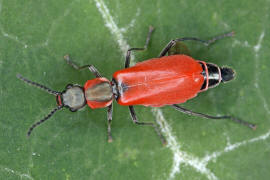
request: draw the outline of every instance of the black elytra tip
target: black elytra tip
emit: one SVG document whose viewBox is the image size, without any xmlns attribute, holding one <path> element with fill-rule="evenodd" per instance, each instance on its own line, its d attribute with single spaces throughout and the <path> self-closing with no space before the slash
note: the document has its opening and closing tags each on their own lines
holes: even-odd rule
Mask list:
<svg viewBox="0 0 270 180">
<path fill-rule="evenodd" d="M 227 82 L 233 80 L 235 76 L 235 72 L 232 68 L 226 67 L 222 67 L 220 68 L 221 72 L 222 82 Z"/>
</svg>

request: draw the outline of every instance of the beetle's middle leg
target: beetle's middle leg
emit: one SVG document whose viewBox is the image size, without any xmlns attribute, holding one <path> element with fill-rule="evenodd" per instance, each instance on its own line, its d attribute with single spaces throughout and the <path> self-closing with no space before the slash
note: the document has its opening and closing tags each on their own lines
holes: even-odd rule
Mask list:
<svg viewBox="0 0 270 180">
<path fill-rule="evenodd" d="M 134 123 L 138 125 L 146 125 L 151 126 L 153 127 L 160 138 L 162 142 L 162 144 L 165 144 L 163 145 L 167 144 L 166 140 L 165 139 L 160 131 L 160 130 L 156 125 L 156 124 L 149 122 L 139 122 L 136 116 L 136 114 L 133 106 L 129 106 L 130 114 Z"/>
<path fill-rule="evenodd" d="M 178 42 L 190 40 L 192 41 L 196 41 L 202 43 L 206 46 L 208 46 L 212 44 L 218 40 L 222 39 L 226 37 L 230 37 L 234 35 L 234 32 L 229 32 L 231 33 L 227 33 L 217 36 L 216 36 L 209 40 L 204 40 L 194 37 L 187 37 L 171 40 L 164 48 L 161 52 L 159 56 L 160 57 L 165 56 L 168 51 Z"/>
<path fill-rule="evenodd" d="M 133 122 L 138 125 L 145 125 L 152 126 L 155 130 L 160 138 L 163 144 L 166 144 L 166 140 L 165 139 L 162 135 L 160 131 L 157 126 L 153 123 L 145 122 L 139 122 L 137 119 L 135 111 L 133 106 L 129 106 L 130 113 L 132 118 Z M 151 38 L 152 33 L 154 29 L 151 25 L 149 28 L 149 30 L 148 34 L 144 47 L 142 48 L 131 48 L 127 51 L 125 63 L 125 68 L 128 68 L 130 65 L 130 59 L 131 51 L 141 51 L 146 50 L 149 44 L 149 42 Z"/>
<path fill-rule="evenodd" d="M 152 33 L 154 29 L 152 26 L 149 26 L 149 30 L 145 44 L 143 48 L 132 48 L 128 49 L 127 53 L 126 53 L 125 68 L 128 68 L 130 65 L 130 59 L 131 51 L 141 51 L 146 50 L 149 44 L 149 42 L 151 38 Z"/>
</svg>

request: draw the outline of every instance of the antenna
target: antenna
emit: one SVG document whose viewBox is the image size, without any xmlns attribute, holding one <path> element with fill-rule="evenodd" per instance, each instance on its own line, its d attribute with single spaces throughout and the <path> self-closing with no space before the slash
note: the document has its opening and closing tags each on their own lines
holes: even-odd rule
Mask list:
<svg viewBox="0 0 270 180">
<path fill-rule="evenodd" d="M 61 92 L 55 91 L 45 86 L 35 82 L 29 80 L 23 77 L 19 74 L 17 74 L 17 78 L 23 81 L 28 84 L 39 88 L 43 90 L 44 90 L 50 94 L 57 96 L 57 95 L 61 94 Z"/>
<path fill-rule="evenodd" d="M 45 86 L 35 82 L 29 80 L 23 77 L 19 74 L 17 74 L 17 78 L 23 81 L 28 84 L 39 88 L 55 96 L 61 95 L 61 92 L 55 91 Z M 39 121 L 33 124 L 29 129 L 27 133 L 28 138 L 31 134 L 34 128 L 38 126 L 47 120 L 57 111 L 63 108 L 64 106 L 62 105 L 60 105 L 58 106 L 51 111 L 48 115 Z"/>
<path fill-rule="evenodd" d="M 46 117 L 35 123 L 30 127 L 27 133 L 28 138 L 31 134 L 34 128 L 38 126 L 42 123 L 49 119 L 55 112 L 63 108 L 65 106 L 59 106 L 57 107 L 50 112 Z"/>
</svg>

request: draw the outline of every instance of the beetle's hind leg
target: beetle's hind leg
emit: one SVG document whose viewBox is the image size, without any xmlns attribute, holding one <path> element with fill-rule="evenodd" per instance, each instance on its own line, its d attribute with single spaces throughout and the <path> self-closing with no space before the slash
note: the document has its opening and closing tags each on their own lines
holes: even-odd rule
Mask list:
<svg viewBox="0 0 270 180">
<path fill-rule="evenodd" d="M 135 124 L 140 125 L 144 125 L 151 126 L 153 127 L 160 138 L 160 140 L 163 142 L 161 143 L 165 145 L 167 144 L 166 140 L 163 136 L 160 130 L 157 126 L 156 124 L 149 122 L 139 122 L 137 119 L 135 111 L 133 106 L 129 106 L 130 114 L 132 119 Z"/>
<path fill-rule="evenodd" d="M 194 116 L 203 117 L 203 118 L 219 120 L 220 119 L 226 119 L 231 120 L 237 123 L 241 124 L 250 128 L 254 130 L 255 130 L 257 126 L 256 125 L 240 119 L 230 116 L 212 116 L 205 114 L 192 111 L 175 104 L 171 105 L 173 108 L 177 110 L 186 114 L 188 114 Z"/>
<path fill-rule="evenodd" d="M 204 40 L 194 37 L 187 37 L 171 40 L 164 48 L 161 52 L 159 56 L 160 57 L 165 56 L 173 46 L 175 46 L 177 42 L 188 41 L 196 41 L 201 43 L 205 45 L 206 46 L 208 46 L 212 44 L 218 40 L 222 39 L 226 37 L 232 37 L 234 34 L 234 32 L 229 32 L 231 33 L 227 33 L 217 36 L 216 36 L 209 40 Z"/>
<path fill-rule="evenodd" d="M 128 68 L 130 65 L 130 59 L 131 51 L 142 51 L 146 50 L 149 44 L 149 42 L 151 38 L 152 33 L 154 29 L 152 26 L 149 26 L 149 30 L 146 40 L 145 44 L 143 48 L 132 48 L 128 49 L 127 53 L 126 53 L 125 68 Z"/>
</svg>

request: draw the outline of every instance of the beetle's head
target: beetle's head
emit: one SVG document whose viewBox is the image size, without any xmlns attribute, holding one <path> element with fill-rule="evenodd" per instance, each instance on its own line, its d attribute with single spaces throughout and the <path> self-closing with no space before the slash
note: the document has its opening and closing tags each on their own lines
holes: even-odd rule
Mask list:
<svg viewBox="0 0 270 180">
<path fill-rule="evenodd" d="M 56 99 L 58 106 L 63 106 L 69 108 L 70 111 L 75 112 L 80 109 L 84 107 L 86 104 L 85 96 L 84 95 L 84 91 L 83 87 L 82 87 L 78 85 L 68 84 L 65 90 L 57 95 L 56 94 Z"/>
<path fill-rule="evenodd" d="M 222 80 L 220 81 L 224 82 L 227 82 L 233 80 L 235 76 L 235 72 L 232 68 L 226 67 L 222 67 L 220 68 L 221 72 L 221 76 Z"/>
<path fill-rule="evenodd" d="M 48 115 L 39 121 L 33 124 L 29 129 L 27 133 L 28 136 L 30 136 L 33 129 L 37 126 L 49 119 L 55 112 L 63 108 L 64 107 L 69 108 L 70 111 L 74 112 L 82 108 L 86 105 L 86 101 L 85 99 L 83 86 L 68 84 L 65 89 L 64 91 L 60 92 L 52 90 L 49 88 L 45 86 L 27 79 L 18 74 L 17 73 L 17 78 L 18 78 L 28 84 L 42 89 L 51 94 L 55 96 L 58 106 L 51 111 Z"/>
</svg>

